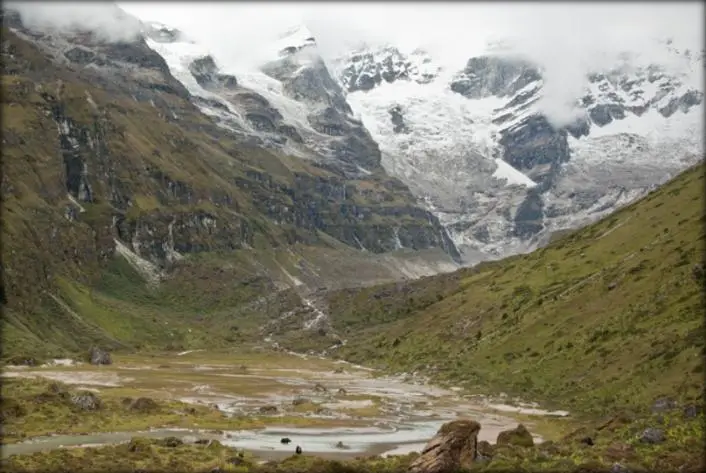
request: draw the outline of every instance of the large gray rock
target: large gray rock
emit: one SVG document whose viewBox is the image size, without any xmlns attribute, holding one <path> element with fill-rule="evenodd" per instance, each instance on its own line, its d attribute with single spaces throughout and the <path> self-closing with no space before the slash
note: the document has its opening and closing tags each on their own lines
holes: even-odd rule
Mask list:
<svg viewBox="0 0 706 473">
<path fill-rule="evenodd" d="M 420 84 L 426 84 L 434 79 L 439 70 L 420 70 L 419 64 L 429 60 L 423 51 L 416 51 L 409 56 L 404 55 L 397 48 L 388 46 L 373 51 L 357 52 L 344 59 L 345 66 L 340 73 L 340 79 L 345 89 L 350 92 L 371 90 L 382 83 L 392 83 L 399 80 L 408 81 L 413 81 Z"/>
<path fill-rule="evenodd" d="M 70 399 L 72 404 L 78 408 L 82 410 L 87 410 L 91 411 L 100 409 L 102 406 L 102 402 L 98 396 L 94 393 L 90 391 L 82 391 L 72 395 Z"/>
<path fill-rule="evenodd" d="M 527 117 L 517 124 L 502 130 L 499 142 L 503 149 L 503 159 L 516 169 L 524 173 L 539 185 L 540 189 L 547 190 L 556 178 L 561 165 L 569 161 L 570 157 L 570 151 L 567 138 L 568 134 L 566 130 L 553 127 L 544 115 L 536 114 Z"/>
<path fill-rule="evenodd" d="M 509 445 L 524 447 L 532 447 L 534 444 L 533 438 L 531 434 L 524 425 L 520 424 L 516 428 L 504 431 L 499 433 L 496 443 L 498 446 Z"/>
<path fill-rule="evenodd" d="M 469 468 L 476 458 L 478 441 L 477 437 L 481 427 L 479 423 L 471 420 L 456 420 L 445 424 L 440 428 L 435 437 L 428 442 L 421 453 L 421 455 L 412 462 L 408 470 L 409 473 L 449 473 L 464 468 Z"/>
<path fill-rule="evenodd" d="M 94 365 L 108 365 L 112 364 L 112 359 L 110 353 L 98 347 L 92 347 L 89 352 L 90 363 Z"/>
<path fill-rule="evenodd" d="M 452 91 L 473 99 L 495 96 L 501 97 L 511 96 L 534 81 L 541 79 L 541 75 L 537 67 L 527 61 L 521 59 L 496 56 L 478 56 L 470 59 L 462 73 L 455 78 L 450 85 Z"/>
<path fill-rule="evenodd" d="M 234 88 L 238 85 L 237 80 L 234 76 L 226 74 L 221 74 L 212 56 L 208 55 L 193 61 L 189 66 L 189 70 L 199 85 L 206 89 L 211 89 L 220 87 L 228 89 Z"/>
<path fill-rule="evenodd" d="M 663 430 L 655 428 L 646 428 L 642 433 L 639 438 L 640 442 L 651 444 L 656 444 L 664 442 L 666 438 Z"/>
</svg>

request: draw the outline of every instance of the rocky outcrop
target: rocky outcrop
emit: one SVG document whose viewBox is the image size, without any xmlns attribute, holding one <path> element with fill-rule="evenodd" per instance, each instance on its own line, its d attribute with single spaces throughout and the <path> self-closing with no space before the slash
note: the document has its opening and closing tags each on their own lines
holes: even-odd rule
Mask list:
<svg viewBox="0 0 706 473">
<path fill-rule="evenodd" d="M 308 124 L 321 136 L 311 136 L 308 141 L 315 142 L 314 148 L 319 154 L 345 164 L 351 165 L 351 170 L 362 167 L 368 170 L 380 169 L 381 157 L 379 147 L 359 120 L 355 119 L 342 89 L 332 77 L 326 65 L 317 52 L 316 48 L 312 46 L 301 52 L 287 55 L 263 66 L 263 72 L 282 83 L 284 92 L 288 97 L 305 104 L 311 110 L 307 117 Z"/>
<path fill-rule="evenodd" d="M 145 25 L 145 35 L 151 39 L 158 42 L 173 42 L 178 41 L 183 38 L 183 34 L 180 30 L 161 24 L 153 22 Z"/>
<path fill-rule="evenodd" d="M 3 75 L 7 80 L 2 96 L 14 119 L 3 124 L 3 154 L 8 157 L 2 178 L 4 299 L 18 320 L 38 316 L 51 321 L 37 341 L 52 338 L 53 329 L 77 332 L 77 337 L 55 337 L 74 351 L 94 344 L 111 350 L 125 344 L 106 329 L 86 322 L 90 308 L 71 299 L 84 290 L 92 290 L 123 262 L 146 279 L 132 278 L 131 284 L 182 284 L 185 280 L 249 299 L 258 290 L 275 290 L 276 268 L 258 267 L 257 255 L 250 258 L 243 252 L 286 248 L 291 245 L 344 248 L 377 253 L 404 248 L 413 249 L 444 248 L 453 256 L 455 248 L 436 218 L 420 208 L 407 187 L 386 175 L 380 164 L 380 151 L 360 121 L 353 117 L 340 88 L 319 59 L 300 71 L 299 54 L 308 54 L 306 48 L 276 62 L 272 69 L 290 99 L 304 102 L 309 117 L 294 123 L 278 103 L 222 77 L 213 58 L 203 57 L 193 63 L 191 73 L 205 86 L 228 97 L 242 113 L 240 134 L 204 114 L 199 102 L 173 74 L 153 41 L 141 37 L 112 44 L 85 32 L 50 35 L 28 29 L 8 16 L 2 45 Z M 220 259 L 211 261 L 206 253 L 220 253 L 241 263 L 227 267 Z M 279 134 L 287 139 L 274 151 L 261 144 Z M 181 37 L 167 30 L 160 40 L 162 45 Z M 219 113 L 233 110 L 227 100 L 219 100 Z M 61 329 L 52 324 L 54 313 L 63 314 Z M 203 283 L 214 279 L 229 282 L 218 285 Z M 18 330 L 39 325 L 18 323 Z M 219 98 L 213 93 L 202 101 Z"/>
<path fill-rule="evenodd" d="M 507 430 L 499 433 L 496 442 L 496 446 L 509 446 L 530 447 L 534 446 L 534 441 L 531 434 L 523 424 L 519 424 L 515 429 Z"/>
<path fill-rule="evenodd" d="M 643 443 L 653 444 L 657 444 L 665 442 L 666 437 L 664 431 L 661 429 L 651 427 L 646 429 L 641 433 L 639 437 L 639 441 Z"/>
<path fill-rule="evenodd" d="M 112 359 L 110 353 L 98 347 L 92 347 L 89 352 L 89 360 L 91 364 L 96 365 L 108 365 L 112 364 Z"/>
<path fill-rule="evenodd" d="M 663 117 L 668 118 L 678 112 L 686 113 L 703 102 L 703 92 L 684 85 L 679 77 L 668 75 L 663 67 L 655 64 L 642 68 L 635 68 L 628 70 L 619 67 L 603 72 L 589 74 L 588 78 L 592 91 L 581 98 L 580 103 L 585 107 L 592 122 L 599 127 L 605 126 L 616 120 L 621 120 L 631 115 L 641 116 L 651 109 L 656 109 Z M 655 91 L 651 94 L 644 93 L 646 89 Z"/>
<path fill-rule="evenodd" d="M 277 414 L 278 413 L 278 409 L 276 406 L 272 405 L 269 405 L 265 406 L 261 406 L 258 411 L 260 414 L 269 415 Z"/>
<path fill-rule="evenodd" d="M 561 165 L 569 161 L 570 153 L 566 130 L 554 128 L 544 115 L 535 114 L 513 126 L 502 130 L 499 142 L 503 149 L 502 158 L 512 166 L 525 174 L 540 185 L 542 190 L 548 189 L 556 178 Z"/>
<path fill-rule="evenodd" d="M 512 96 L 531 83 L 540 80 L 541 76 L 538 68 L 529 62 L 521 59 L 495 56 L 478 56 L 470 59 L 463 71 L 454 78 L 450 85 L 451 90 L 471 99 L 475 99 L 493 96 L 501 97 Z M 527 97 L 522 97 L 522 101 L 526 101 Z"/>
<path fill-rule="evenodd" d="M 140 397 L 129 404 L 129 409 L 135 411 L 143 413 L 155 412 L 155 411 L 159 410 L 159 406 L 157 402 L 151 398 L 145 397 Z"/>
<path fill-rule="evenodd" d="M 94 393 L 90 391 L 82 391 L 71 395 L 70 400 L 73 405 L 79 409 L 88 411 L 99 410 L 102 406 L 102 402 L 98 396 Z"/>
<path fill-rule="evenodd" d="M 469 468 L 473 463 L 477 454 L 477 437 L 481 427 L 479 423 L 471 420 L 458 420 L 444 424 L 437 433 L 426 445 L 419 456 L 409 465 L 408 473 L 450 473 L 463 468 Z"/>
<path fill-rule="evenodd" d="M 370 90 L 384 82 L 391 83 L 399 80 L 412 81 L 421 84 L 426 84 L 433 80 L 438 73 L 438 69 L 430 65 L 430 59 L 423 51 L 418 50 L 407 56 L 394 47 L 384 47 L 374 51 L 357 52 L 339 60 L 344 66 L 339 74 L 342 83 L 347 92 L 364 91 Z"/>
<path fill-rule="evenodd" d="M 542 231 L 544 227 L 544 202 L 540 192 L 534 189 L 530 189 L 522 202 L 517 209 L 514 218 L 514 226 L 513 231 L 516 236 L 523 239 L 528 239 Z"/>
<path fill-rule="evenodd" d="M 192 74 L 199 85 L 208 90 L 221 87 L 228 89 L 233 89 L 238 85 L 237 80 L 234 75 L 221 74 L 212 56 L 209 55 L 190 62 L 189 69 Z"/>
<path fill-rule="evenodd" d="M 391 121 L 393 125 L 393 131 L 396 133 L 409 133 L 410 131 L 406 125 L 404 119 L 402 108 L 398 105 L 389 110 Z"/>
</svg>

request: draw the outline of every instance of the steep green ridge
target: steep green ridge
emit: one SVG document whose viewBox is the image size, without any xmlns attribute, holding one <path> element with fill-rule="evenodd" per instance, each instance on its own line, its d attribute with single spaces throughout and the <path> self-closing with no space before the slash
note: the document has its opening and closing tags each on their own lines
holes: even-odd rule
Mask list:
<svg viewBox="0 0 706 473">
<path fill-rule="evenodd" d="M 53 41 L 3 27 L 2 114 L 3 118 L 2 229 L 4 356 L 83 350 L 94 342 L 108 347 L 179 346 L 203 343 L 229 343 L 233 333 L 215 328 L 229 321 L 236 308 L 294 283 L 287 273 L 296 276 L 307 262 L 315 271 L 322 261 L 317 254 L 332 253 L 348 265 L 372 274 L 371 283 L 398 279 L 394 270 L 355 250 L 360 242 L 374 254 L 393 250 L 395 230 L 403 235 L 409 248 L 443 252 L 447 245 L 438 222 L 417 206 L 409 190 L 378 168 L 363 180 L 349 180 L 333 166 L 297 159 L 243 143 L 220 128 L 192 104 L 187 91 L 172 77 L 164 60 L 143 42 L 104 44 L 87 34 L 69 38 L 81 52 L 83 45 L 106 56 L 101 67 L 88 67 L 52 59 Z M 214 321 L 208 331 L 203 320 Z"/>
<path fill-rule="evenodd" d="M 341 337 L 349 341 L 335 353 L 351 361 L 400 371 L 429 373 L 435 379 L 483 393 L 503 391 L 510 394 L 584 412 L 613 411 L 622 407 L 648 406 L 658 396 L 670 396 L 686 401 L 702 397 L 704 344 L 704 165 L 689 169 L 639 201 L 598 222 L 559 239 L 541 250 L 464 270 L 410 282 L 333 292 L 326 297 L 330 316 Z"/>
</svg>

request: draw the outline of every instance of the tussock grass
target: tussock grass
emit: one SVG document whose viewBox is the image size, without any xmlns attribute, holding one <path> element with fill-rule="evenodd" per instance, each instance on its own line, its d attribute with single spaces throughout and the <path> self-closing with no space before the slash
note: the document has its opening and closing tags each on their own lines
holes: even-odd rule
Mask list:
<svg viewBox="0 0 706 473">
<path fill-rule="evenodd" d="M 624 407 L 647 406 L 658 396 L 671 396 L 685 402 L 702 399 L 704 340 L 703 262 L 704 258 L 704 171 L 701 165 L 687 171 L 643 199 L 590 226 L 571 233 L 538 251 L 454 273 L 426 278 L 406 284 L 393 284 L 333 293 L 328 300 L 334 324 L 349 341 L 338 353 L 343 359 L 393 370 L 431 374 L 437 381 L 458 384 L 479 393 L 502 392 L 581 413 L 603 413 Z"/>
</svg>

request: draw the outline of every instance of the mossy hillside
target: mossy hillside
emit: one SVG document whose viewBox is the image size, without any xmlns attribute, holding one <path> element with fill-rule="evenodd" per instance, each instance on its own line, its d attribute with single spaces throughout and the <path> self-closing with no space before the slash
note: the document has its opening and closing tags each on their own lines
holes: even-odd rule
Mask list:
<svg viewBox="0 0 706 473">
<path fill-rule="evenodd" d="M 4 28 L 3 111 L 3 256 L 9 341 L 4 349 L 15 354 L 18 347 L 38 351 L 49 341 L 53 349 L 75 349 L 69 331 L 46 337 L 66 325 L 91 340 L 122 339 L 103 327 L 116 311 L 112 299 L 97 328 L 90 329 L 63 307 L 85 306 L 88 293 L 91 305 L 104 306 L 103 292 L 115 299 L 143 297 L 144 291 L 116 296 L 117 289 L 106 288 L 106 273 L 111 274 L 117 239 L 168 274 L 174 267 L 173 294 L 192 285 L 195 278 L 183 268 L 193 269 L 203 280 L 199 288 L 219 286 L 221 293 L 209 292 L 198 300 L 208 306 L 238 305 L 259 290 L 262 280 L 236 288 L 226 282 L 235 270 L 220 268 L 216 259 L 201 268 L 188 257 L 203 253 L 230 255 L 235 262 L 247 260 L 250 249 L 263 253 L 296 245 L 314 248 L 314 252 L 339 246 L 359 248 L 354 238 L 363 238 L 366 249 L 376 252 L 394 247 L 393 228 L 423 236 L 407 243 L 414 248 L 441 247 L 430 235 L 439 235 L 406 188 L 379 170 L 371 175 L 368 187 L 377 189 L 373 195 L 360 185 L 367 180 L 349 181 L 332 170 L 313 163 L 237 142 L 193 106 L 177 81 L 158 64 L 132 78 L 129 67 L 109 80 L 98 71 L 55 63 L 34 45 Z M 123 304 L 119 309 L 121 318 L 129 311 L 122 333 L 145 313 Z M 144 321 L 135 327 L 155 338 L 163 338 L 161 332 L 151 330 L 161 323 Z M 153 61 L 153 54 L 146 46 L 135 45 L 133 52 Z M 253 264 L 249 263 L 236 281 L 249 280 Z M 186 257 L 176 266 L 174 251 Z M 102 288 L 98 296 L 88 291 L 98 285 Z M 68 300 L 76 294 L 82 301 Z"/>
<path fill-rule="evenodd" d="M 162 280 L 154 285 L 124 257 L 117 253 L 105 263 L 95 282 L 86 285 L 64 277 L 55 279 L 55 291 L 42 293 L 42 306 L 29 317 L 12 310 L 5 311 L 3 336 L 5 360 L 20 355 L 43 359 L 69 357 L 83 357 L 89 346 L 98 345 L 110 350 L 125 352 L 163 348 L 178 350 L 239 346 L 265 336 L 261 328 L 301 304 L 299 289 L 286 289 L 297 281 L 303 282 L 306 287 L 338 287 L 355 284 L 361 277 L 370 282 L 395 280 L 401 276 L 395 272 L 395 264 L 404 264 L 404 256 L 388 258 L 383 266 L 375 255 L 362 253 L 346 248 L 294 245 L 277 249 L 193 254 L 175 262 Z M 318 340 L 315 332 L 304 331 L 300 336 Z"/>
<path fill-rule="evenodd" d="M 504 446 L 496 445 L 491 447 L 491 462 L 474 466 L 474 471 L 616 471 L 616 464 L 629 471 L 641 472 L 656 471 L 702 471 L 704 466 L 703 449 L 704 434 L 703 415 L 687 416 L 677 408 L 669 412 L 639 416 L 623 413 L 604 419 L 591 421 L 556 440 L 544 442 L 532 447 L 524 448 L 513 445 Z M 663 439 L 656 443 L 645 442 L 644 437 L 646 430 L 660 430 Z M 586 439 L 591 439 L 591 444 L 586 443 Z"/>
<path fill-rule="evenodd" d="M 703 334 L 704 168 L 700 165 L 686 171 L 641 200 L 588 227 L 575 232 L 538 251 L 454 273 L 402 284 L 335 292 L 328 298 L 333 324 L 349 342 L 336 353 L 351 361 L 384 367 L 394 371 L 420 371 L 431 375 L 438 381 L 459 384 L 484 394 L 501 391 L 581 412 L 609 411 L 625 406 L 645 408 L 658 396 L 672 396 L 685 402 L 702 397 L 704 342 Z"/>
</svg>

